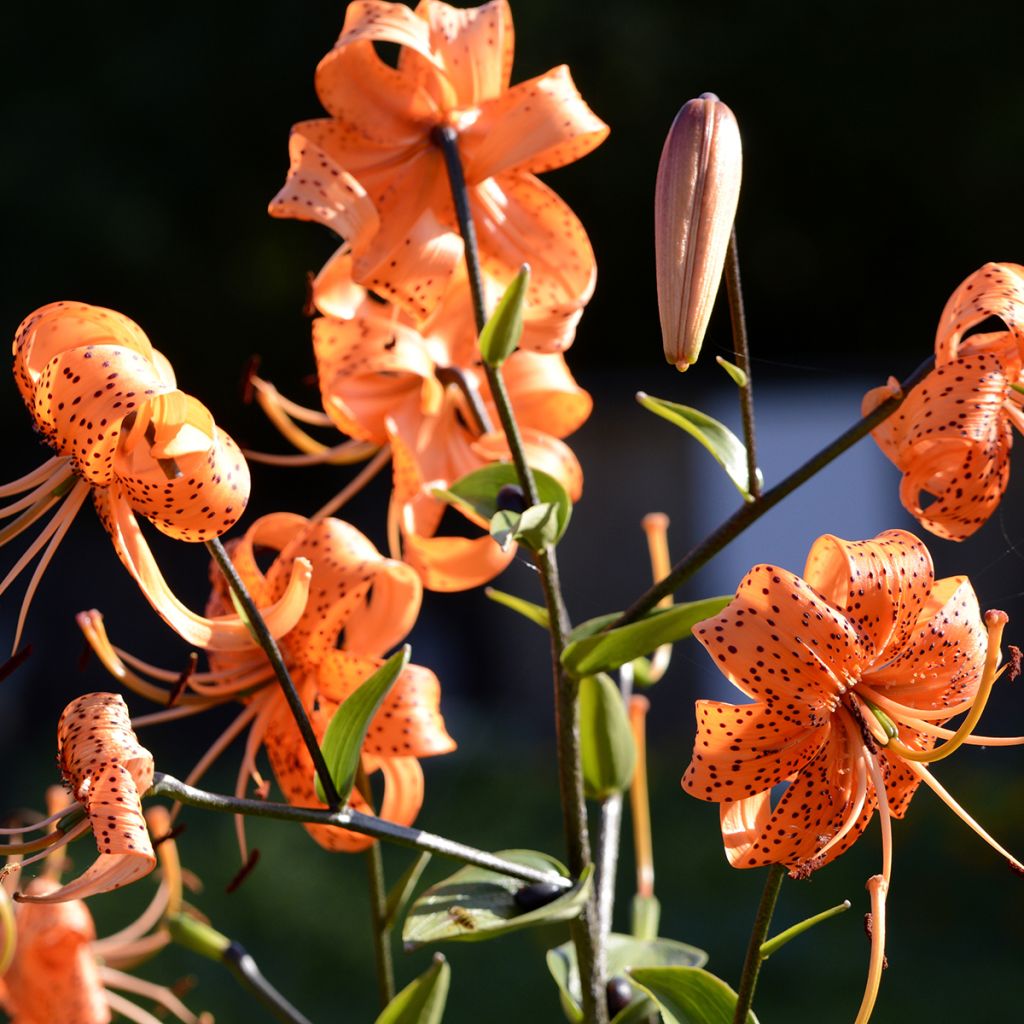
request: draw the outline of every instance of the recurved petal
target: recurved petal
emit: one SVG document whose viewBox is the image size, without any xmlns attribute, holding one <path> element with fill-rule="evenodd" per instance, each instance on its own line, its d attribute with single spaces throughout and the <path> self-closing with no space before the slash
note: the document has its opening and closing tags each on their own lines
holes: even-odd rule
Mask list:
<svg viewBox="0 0 1024 1024">
<path fill-rule="evenodd" d="M 783 711 L 768 704 L 735 705 L 699 699 L 696 704 L 697 728 L 693 757 L 682 781 L 683 788 L 694 797 L 714 802 L 734 802 L 764 791 L 794 776 L 819 752 L 829 733 L 828 724 L 813 728 L 785 720 Z"/>
<path fill-rule="evenodd" d="M 987 634 L 976 595 L 966 576 L 945 578 L 936 583 L 907 641 L 891 660 L 865 672 L 862 677 L 863 683 L 890 699 L 914 710 L 933 711 L 969 700 L 975 695 L 983 672 L 987 648 Z"/>
<path fill-rule="evenodd" d="M 839 728 L 829 731 L 827 742 L 794 778 L 772 809 L 769 790 L 738 801 L 721 805 L 721 819 L 726 855 L 731 865 L 738 868 L 759 867 L 777 863 L 796 868 L 814 861 L 819 852 L 847 823 L 849 827 L 843 838 L 825 854 L 824 863 L 844 852 L 862 833 L 873 813 L 873 794 L 869 793 L 860 811 L 854 759 L 860 753 L 851 747 L 847 729 Z"/>
<path fill-rule="evenodd" d="M 511 13 L 506 0 L 493 0 L 474 8 L 458 8 L 436 0 L 421 0 L 415 12 L 429 27 L 430 50 L 437 65 L 444 73 L 453 90 L 453 101 L 460 108 L 475 107 L 500 95 L 509 85 L 513 59 L 514 35 Z"/>
<path fill-rule="evenodd" d="M 418 408 L 424 401 L 436 401 L 440 389 L 434 377 L 435 366 L 419 335 L 400 319 L 392 307 L 367 300 L 354 319 L 342 320 L 331 317 L 317 318 L 313 324 L 313 342 L 324 409 L 339 430 L 353 437 L 382 444 L 387 442 L 386 420 L 398 407 L 410 402 Z"/>
<path fill-rule="evenodd" d="M 581 97 L 566 66 L 562 65 L 533 79 L 520 83 L 482 106 L 479 117 L 460 134 L 459 145 L 463 157 L 467 182 L 472 186 L 490 177 L 507 172 L 542 173 L 571 163 L 595 149 L 608 136 L 608 126 L 595 115 Z"/>
<path fill-rule="evenodd" d="M 777 707 L 785 721 L 809 727 L 821 726 L 838 704 L 839 697 L 855 682 L 865 661 L 857 633 L 848 619 L 826 602 L 805 581 L 786 570 L 768 565 L 757 565 L 743 579 L 735 597 L 720 615 L 697 624 L 693 634 L 715 660 L 719 668 L 743 693 Z"/>
<path fill-rule="evenodd" d="M 808 557 L 803 578 L 831 604 L 844 614 L 857 630 L 866 655 L 877 665 L 902 652 L 932 594 L 934 571 L 931 556 L 923 543 L 913 535 L 901 530 L 889 530 L 870 540 L 851 542 L 828 534 L 815 540 Z"/>
<path fill-rule="evenodd" d="M 181 541 L 203 542 L 223 534 L 240 518 L 248 501 L 250 485 L 249 467 L 233 439 L 214 424 L 211 414 L 197 399 L 180 392 L 154 399 L 141 405 L 134 426 L 123 434 L 112 466 L 133 509 L 147 518 L 162 532 Z"/>
<path fill-rule="evenodd" d="M 455 592 L 474 588 L 488 583 L 503 571 L 515 556 L 515 546 L 504 552 L 488 534 L 477 538 L 427 536 L 404 530 L 402 534 L 402 558 L 419 573 L 425 589 L 442 592 Z"/>
<path fill-rule="evenodd" d="M 349 319 L 356 316 L 367 295 L 366 289 L 355 283 L 353 276 L 351 249 L 346 243 L 334 253 L 315 278 L 313 286 L 313 301 L 317 310 L 325 316 L 343 319 Z"/>
<path fill-rule="evenodd" d="M 378 229 L 380 221 L 373 202 L 361 184 L 312 140 L 304 130 L 308 124 L 295 125 L 289 140 L 290 165 L 285 184 L 269 205 L 268 211 L 272 216 L 319 222 L 334 231 L 353 245 L 365 245 Z M 308 122 L 309 127 L 315 129 L 321 122 Z"/>
<path fill-rule="evenodd" d="M 247 626 L 235 615 L 219 619 L 205 618 L 190 610 L 174 595 L 159 569 L 132 511 L 116 482 L 108 488 L 94 489 L 93 496 L 98 515 L 110 535 L 117 554 L 152 606 L 166 623 L 191 645 L 208 651 L 251 650 L 253 642 Z M 311 569 L 308 562 L 300 559 L 294 562 L 288 586 L 283 595 L 275 604 L 261 610 L 268 629 L 275 638 L 279 638 L 295 626 L 303 611 L 309 592 Z"/>
<path fill-rule="evenodd" d="M 503 174 L 481 182 L 470 190 L 470 202 L 480 242 L 482 269 L 504 286 L 517 274 L 523 263 L 530 263 L 531 275 L 526 297 L 527 317 L 539 316 L 563 333 L 566 324 L 590 299 L 596 278 L 595 258 L 584 227 L 565 202 L 532 174 Z M 561 334 L 544 343 L 546 349 L 563 348 L 572 339 Z"/>
<path fill-rule="evenodd" d="M 534 429 L 562 439 L 580 428 L 588 418 L 594 405 L 591 396 L 576 383 L 563 356 L 556 353 L 546 354 L 520 350 L 513 353 L 503 364 L 502 370 L 516 417 L 522 427 Z"/>
<path fill-rule="evenodd" d="M 147 363 L 153 362 L 154 350 L 146 335 L 134 321 L 115 311 L 79 302 L 60 301 L 48 304 L 31 313 L 19 326 L 13 344 L 15 377 L 24 400 L 32 409 L 32 397 L 42 371 L 52 359 L 65 353 L 92 346 L 125 348 L 137 354 Z M 162 382 L 173 388 L 174 381 L 172 376 Z"/>
<path fill-rule="evenodd" d="M 440 711 L 440 684 L 435 674 L 425 667 L 409 664 L 403 670 L 372 721 L 363 745 L 363 753 L 385 760 L 396 757 L 424 757 L 448 753 L 455 749 L 455 743 L 447 732 Z M 383 663 L 382 658 L 370 658 L 336 650 L 329 653 L 320 666 L 318 677 L 321 699 L 332 705 L 340 705 L 366 681 Z"/>
<path fill-rule="evenodd" d="M 1024 286 L 1024 267 L 1014 264 L 988 263 L 965 279 L 948 300 L 940 319 L 936 335 L 936 357 L 939 365 L 956 360 L 966 332 L 991 317 L 997 317 L 1005 323 L 1015 342 L 1020 355 L 1024 356 Z"/>
</svg>

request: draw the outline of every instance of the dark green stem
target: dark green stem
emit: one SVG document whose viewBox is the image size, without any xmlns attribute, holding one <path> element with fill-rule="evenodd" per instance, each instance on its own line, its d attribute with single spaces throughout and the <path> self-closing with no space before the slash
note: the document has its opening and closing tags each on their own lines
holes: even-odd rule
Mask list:
<svg viewBox="0 0 1024 1024">
<path fill-rule="evenodd" d="M 735 227 L 733 228 L 726 256 L 725 274 L 736 364 L 743 373 L 745 379 L 740 391 L 741 412 L 747 456 L 749 493 L 756 498 L 760 497 L 761 491 L 758 469 L 752 383 L 745 312 L 741 284 Z"/>
<path fill-rule="evenodd" d="M 732 1024 L 746 1024 L 763 958 L 761 951 L 762 945 L 765 941 L 783 880 L 786 874 L 785 866 L 773 863 L 768 870 L 768 874 L 751 934 L 739 987 L 736 1007 Z"/>
<path fill-rule="evenodd" d="M 164 796 L 184 804 L 218 812 L 337 827 L 387 841 L 393 844 L 426 851 L 532 883 L 549 882 L 565 890 L 572 888 L 573 880 L 551 872 L 540 871 L 425 831 L 402 826 L 386 820 L 345 808 L 332 811 L 320 808 L 306 808 L 260 800 L 239 798 L 207 792 L 185 784 L 171 776 L 157 772 L 148 796 Z"/>
<path fill-rule="evenodd" d="M 365 853 L 368 887 L 375 955 L 375 963 L 379 995 L 382 1009 L 388 1005 L 395 995 L 395 986 L 390 927 L 387 922 L 387 892 L 380 844 L 376 841 Z M 357 785 L 367 802 L 372 805 L 372 791 L 366 774 L 360 766 Z"/>
<path fill-rule="evenodd" d="M 582 777 L 579 732 L 578 681 L 561 670 L 561 657 L 571 625 L 562 595 L 555 549 L 550 545 L 534 554 L 549 615 L 554 686 L 560 793 L 567 846 L 567 858 L 571 873 L 577 877 L 592 861 Z M 454 207 L 463 241 L 477 332 L 482 331 L 487 319 L 478 246 L 455 129 L 440 126 L 434 130 L 433 139 L 444 155 Z M 580 971 L 584 1017 L 588 1024 L 607 1024 L 607 1015 L 598 931 L 596 889 L 582 914 L 571 925 Z M 539 503 L 535 480 L 526 458 L 524 446 L 500 368 L 483 366 L 528 507 Z"/>
<path fill-rule="evenodd" d="M 888 399 L 782 481 L 759 498 L 742 506 L 713 532 L 675 564 L 669 574 L 635 601 L 608 629 L 625 625 L 651 609 L 664 597 L 672 593 L 748 527 L 895 412 L 909 392 L 934 366 L 934 358 L 930 357 L 900 385 L 900 394 Z"/>
<path fill-rule="evenodd" d="M 264 1007 L 277 1019 L 288 1024 L 311 1024 L 308 1018 L 289 1003 L 270 983 L 263 975 L 255 961 L 239 943 L 233 941 L 221 955 L 221 961 L 235 977 L 254 997 Z"/>
<path fill-rule="evenodd" d="M 219 539 L 215 538 L 206 544 L 246 617 L 254 637 L 265 653 L 274 671 L 302 738 L 307 748 L 330 807 L 337 808 L 342 802 L 325 761 L 318 742 L 277 643 L 270 633 L 262 616 Z"/>
</svg>

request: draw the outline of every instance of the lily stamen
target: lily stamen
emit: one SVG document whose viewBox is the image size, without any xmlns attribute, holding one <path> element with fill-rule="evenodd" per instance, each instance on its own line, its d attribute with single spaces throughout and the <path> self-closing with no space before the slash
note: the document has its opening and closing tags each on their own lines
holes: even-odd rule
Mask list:
<svg viewBox="0 0 1024 1024">
<path fill-rule="evenodd" d="M 667 534 L 670 523 L 669 517 L 663 513 L 650 513 L 642 519 L 641 524 L 646 536 L 653 583 L 660 583 L 671 571 L 671 562 Z M 650 660 L 648 678 L 650 682 L 657 682 L 663 677 L 670 664 L 673 644 L 665 644 L 656 649 Z M 674 601 L 670 593 L 658 603 L 657 607 L 661 608 L 670 607 Z"/>
<path fill-rule="evenodd" d="M 988 631 L 988 644 L 984 669 L 975 699 L 966 717 L 954 734 L 946 743 L 925 751 L 911 749 L 896 739 L 889 740 L 888 749 L 907 761 L 930 763 L 943 759 L 956 751 L 973 731 L 981 717 L 995 683 L 1007 667 L 998 668 L 1001 658 L 1000 645 L 1004 628 L 1009 618 L 1003 611 L 991 610 L 985 614 L 985 621 Z"/>
<path fill-rule="evenodd" d="M 885 906 L 889 883 L 883 875 L 874 875 L 868 881 L 867 886 L 871 901 L 871 950 L 867 983 L 861 1006 L 854 1024 L 867 1024 L 874 1009 L 886 960 L 885 955 L 886 924 L 885 917 Z"/>
</svg>

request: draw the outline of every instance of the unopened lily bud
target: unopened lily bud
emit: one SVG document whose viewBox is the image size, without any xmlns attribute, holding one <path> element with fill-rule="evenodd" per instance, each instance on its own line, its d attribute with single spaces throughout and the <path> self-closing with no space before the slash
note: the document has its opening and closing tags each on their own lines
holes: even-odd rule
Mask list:
<svg viewBox="0 0 1024 1024">
<path fill-rule="evenodd" d="M 718 290 L 736 210 L 741 182 L 742 157 L 739 130 L 733 112 L 711 92 L 687 102 L 676 116 L 663 147 L 657 177 L 655 200 L 655 239 L 658 300 L 666 359 L 682 372 L 697 359 Z"/>
</svg>

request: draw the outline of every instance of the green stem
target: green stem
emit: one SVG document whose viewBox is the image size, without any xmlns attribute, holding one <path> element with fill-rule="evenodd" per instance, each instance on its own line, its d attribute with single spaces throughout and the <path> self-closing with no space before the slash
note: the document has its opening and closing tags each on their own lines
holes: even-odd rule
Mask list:
<svg viewBox="0 0 1024 1024">
<path fill-rule="evenodd" d="M 760 950 L 760 956 L 762 961 L 766 960 L 783 946 L 809 929 L 850 909 L 851 905 L 850 900 L 844 900 L 842 903 L 804 920 L 781 932 L 771 939 L 763 943 Z"/>
<path fill-rule="evenodd" d="M 346 807 L 337 810 L 306 808 L 260 800 L 239 798 L 208 792 L 186 784 L 171 776 L 157 772 L 147 796 L 165 796 L 183 804 L 217 812 L 337 827 L 387 841 L 393 844 L 426 851 L 532 883 L 549 882 L 567 891 L 574 883 L 564 876 L 527 867 L 466 845 L 422 830 L 405 827 Z"/>
<path fill-rule="evenodd" d="M 387 1007 L 395 995 L 395 984 L 393 960 L 390 940 L 391 931 L 387 921 L 387 895 L 381 847 L 379 842 L 374 842 L 365 854 L 378 990 L 382 1009 Z M 365 771 L 360 766 L 357 785 L 368 804 L 372 804 L 372 791 Z"/>
<path fill-rule="evenodd" d="M 740 391 L 741 412 L 747 457 L 748 475 L 748 491 L 756 499 L 761 495 L 756 446 L 752 382 L 749 354 L 749 346 L 739 266 L 735 227 L 731 233 L 725 264 L 725 273 L 736 364 L 744 374 L 745 382 Z"/>
<path fill-rule="evenodd" d="M 555 548 L 549 545 L 535 555 L 549 614 L 555 703 L 560 796 L 567 844 L 569 871 L 577 877 L 591 862 L 590 840 L 583 787 L 579 732 L 578 681 L 562 671 L 560 659 L 571 627 L 561 590 Z M 446 125 L 434 129 L 433 139 L 444 155 L 453 202 L 464 246 L 476 326 L 479 334 L 487 320 L 477 239 L 455 131 Z M 596 889 L 580 917 L 571 923 L 571 933 L 577 949 L 585 1021 L 606 1024 L 607 1015 L 596 897 Z M 483 366 L 528 507 L 538 504 L 538 493 L 500 367 Z"/>
<path fill-rule="evenodd" d="M 672 593 L 748 527 L 895 412 L 910 391 L 934 366 L 934 358 L 930 357 L 900 384 L 901 393 L 888 399 L 774 487 L 753 501 L 743 505 L 711 534 L 676 563 L 668 575 L 638 598 L 608 629 L 616 628 L 633 621 Z"/>
<path fill-rule="evenodd" d="M 766 938 L 781 886 L 786 873 L 786 868 L 778 863 L 770 866 L 749 942 L 738 992 L 737 1002 L 732 1024 L 746 1024 L 763 958 L 761 950 Z"/>
<path fill-rule="evenodd" d="M 274 671 L 302 738 L 308 750 L 330 807 L 337 808 L 342 802 L 329 771 L 313 729 L 277 643 L 270 633 L 260 612 L 218 537 L 205 543 L 246 616 L 252 633 L 265 653 Z"/>
</svg>

